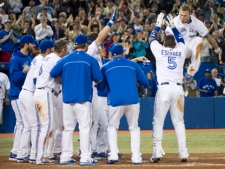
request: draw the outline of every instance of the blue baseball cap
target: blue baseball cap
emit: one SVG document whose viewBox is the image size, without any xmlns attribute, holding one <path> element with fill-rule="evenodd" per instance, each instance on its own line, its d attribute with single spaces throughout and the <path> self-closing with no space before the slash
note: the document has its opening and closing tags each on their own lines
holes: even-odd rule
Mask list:
<svg viewBox="0 0 225 169">
<path fill-rule="evenodd" d="M 47 6 L 43 6 L 42 10 L 48 10 L 48 7 Z"/>
<path fill-rule="evenodd" d="M 40 43 L 40 48 L 41 52 L 45 51 L 50 48 L 53 48 L 54 46 L 53 42 L 50 40 L 45 40 Z"/>
<path fill-rule="evenodd" d="M 125 51 L 126 51 L 123 47 L 122 45 L 116 44 L 112 47 L 111 51 L 112 55 L 112 56 L 116 56 L 121 54 Z"/>
<path fill-rule="evenodd" d="M 206 74 L 207 72 L 211 73 L 211 70 L 210 69 L 206 69 L 205 72 Z"/>
<path fill-rule="evenodd" d="M 40 46 L 37 40 L 34 40 L 35 48 L 39 48 Z"/>
<path fill-rule="evenodd" d="M 20 41 L 20 44 L 31 43 L 33 43 L 34 45 L 35 41 L 34 38 L 30 35 L 25 35 L 21 37 L 19 41 Z"/>
<path fill-rule="evenodd" d="M 115 44 L 111 44 L 108 49 L 108 52 L 112 52 L 111 51 Z"/>
<path fill-rule="evenodd" d="M 80 34 L 76 36 L 74 40 L 74 44 L 76 45 L 80 45 L 88 43 L 88 39 L 86 35 L 84 34 Z"/>
</svg>

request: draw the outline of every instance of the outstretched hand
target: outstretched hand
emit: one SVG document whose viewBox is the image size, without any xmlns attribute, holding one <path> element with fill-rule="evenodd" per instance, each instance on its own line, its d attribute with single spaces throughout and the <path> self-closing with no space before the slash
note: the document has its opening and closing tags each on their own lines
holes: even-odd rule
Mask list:
<svg viewBox="0 0 225 169">
<path fill-rule="evenodd" d="M 170 27 L 173 28 L 175 27 L 173 19 L 173 16 L 170 14 L 168 14 L 167 17 L 169 24 Z"/>
<path fill-rule="evenodd" d="M 161 28 L 163 22 L 164 14 L 162 13 L 160 13 L 157 18 L 156 25 L 157 26 Z"/>
</svg>

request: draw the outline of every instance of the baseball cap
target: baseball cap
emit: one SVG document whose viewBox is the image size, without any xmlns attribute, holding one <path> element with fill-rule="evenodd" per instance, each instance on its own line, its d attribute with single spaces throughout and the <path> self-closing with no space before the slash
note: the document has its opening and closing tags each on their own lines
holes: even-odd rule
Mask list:
<svg viewBox="0 0 225 169">
<path fill-rule="evenodd" d="M 53 48 L 54 46 L 53 42 L 50 40 L 45 40 L 40 43 L 40 48 L 41 52 L 45 51 L 50 48 Z"/>
<path fill-rule="evenodd" d="M 122 5 L 121 9 L 122 8 L 123 9 L 127 9 L 127 6 L 126 5 Z"/>
<path fill-rule="evenodd" d="M 4 9 L 5 11 L 6 9 L 4 5 L 2 6 L 0 6 L 0 8 Z"/>
<path fill-rule="evenodd" d="M 11 22 L 10 20 L 5 20 L 4 24 L 8 23 L 12 23 Z"/>
<path fill-rule="evenodd" d="M 20 41 L 20 44 L 31 43 L 33 43 L 34 45 L 35 41 L 34 38 L 30 35 L 25 35 L 21 37 L 19 41 Z"/>
<path fill-rule="evenodd" d="M 149 19 L 152 19 L 157 17 L 158 16 L 154 13 L 150 13 Z"/>
<path fill-rule="evenodd" d="M 197 14 L 199 17 L 199 15 L 203 15 L 204 17 L 204 13 L 201 9 Z"/>
<path fill-rule="evenodd" d="M 76 36 L 74 40 L 75 45 L 80 45 L 88 43 L 88 39 L 86 35 L 84 34 L 80 34 Z"/>
<path fill-rule="evenodd" d="M 121 54 L 126 50 L 122 47 L 123 46 L 119 44 L 115 44 L 112 48 L 111 50 L 112 56 L 116 56 Z"/>
<path fill-rule="evenodd" d="M 120 21 L 122 21 L 126 22 L 126 19 L 125 18 L 121 18 Z"/>
<path fill-rule="evenodd" d="M 207 72 L 211 73 L 211 70 L 210 69 L 206 69 L 205 72 L 206 74 Z"/>
<path fill-rule="evenodd" d="M 114 31 L 113 36 L 118 36 L 119 35 L 116 31 L 115 33 Z"/>
<path fill-rule="evenodd" d="M 48 10 L 48 7 L 47 6 L 43 6 L 42 10 Z"/>
<path fill-rule="evenodd" d="M 37 40 L 34 40 L 35 48 L 39 48 L 40 46 Z"/>
<path fill-rule="evenodd" d="M 112 47 L 113 48 L 115 44 L 111 44 L 108 48 L 108 52 L 111 52 Z"/>
<path fill-rule="evenodd" d="M 205 20 L 204 23 L 213 23 L 211 21 L 207 20 Z"/>
</svg>

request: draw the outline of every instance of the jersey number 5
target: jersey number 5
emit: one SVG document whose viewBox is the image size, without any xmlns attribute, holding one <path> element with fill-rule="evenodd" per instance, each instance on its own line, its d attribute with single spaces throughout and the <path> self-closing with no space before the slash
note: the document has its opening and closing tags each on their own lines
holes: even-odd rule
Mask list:
<svg viewBox="0 0 225 169">
<path fill-rule="evenodd" d="M 173 57 L 169 56 L 168 58 L 168 62 L 169 64 L 167 68 L 171 70 L 175 69 L 177 67 L 177 63 L 175 62 L 176 58 L 177 57 Z"/>
</svg>

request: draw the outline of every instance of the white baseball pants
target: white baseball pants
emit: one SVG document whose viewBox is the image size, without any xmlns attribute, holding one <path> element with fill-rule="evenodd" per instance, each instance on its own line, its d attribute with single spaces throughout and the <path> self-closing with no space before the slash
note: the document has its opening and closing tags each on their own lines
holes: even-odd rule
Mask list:
<svg viewBox="0 0 225 169">
<path fill-rule="evenodd" d="M 51 91 L 51 89 L 47 90 L 48 89 L 36 89 L 34 94 L 34 98 L 35 104 L 37 108 L 41 126 L 41 128 L 38 143 L 38 149 L 37 153 L 36 164 L 39 164 L 46 160 L 48 160 L 47 157 L 49 158 L 53 158 L 54 156 L 52 151 L 50 152 L 48 152 L 48 150 L 52 150 L 52 145 L 50 139 L 53 139 L 53 136 L 56 128 L 55 127 L 55 118 L 56 118 L 54 102 L 53 98 L 53 94 Z"/>
<path fill-rule="evenodd" d="M 92 152 L 96 152 L 97 150 L 97 135 L 98 125 L 99 117 L 98 102 L 97 88 L 95 87 L 93 87 L 93 91 L 92 104 L 92 124 L 91 128 L 90 135 L 91 148 Z"/>
<path fill-rule="evenodd" d="M 60 161 L 61 163 L 70 160 L 73 155 L 73 134 L 77 121 L 79 124 L 79 129 L 80 145 L 81 155 L 80 162 L 86 162 L 90 160 L 91 158 L 91 151 L 90 138 L 91 120 L 92 116 L 91 109 L 91 103 L 89 102 L 83 102 L 85 103 L 67 104 L 63 103 L 63 120 L 64 128 L 62 138 L 62 154 L 60 157 Z"/>
<path fill-rule="evenodd" d="M 199 37 L 197 37 L 193 38 L 190 42 L 185 43 L 186 49 L 187 54 L 186 52 L 187 59 L 188 58 L 192 57 L 191 58 L 191 62 L 189 66 L 187 71 L 188 73 L 189 74 L 193 76 L 195 75 L 199 68 L 201 63 L 200 61 L 200 57 L 203 46 L 203 39 Z"/>
<path fill-rule="evenodd" d="M 132 157 L 131 159 L 133 163 L 141 163 L 142 159 L 140 149 L 140 129 L 138 126 L 138 120 L 139 118 L 140 106 L 138 102 L 137 104 L 135 104 L 120 106 L 115 107 L 109 106 L 109 118 L 108 116 L 109 123 L 107 131 L 109 147 L 111 151 L 108 155 L 108 160 L 118 160 L 118 154 L 117 135 L 117 131 L 119 127 L 121 117 L 125 114 L 128 124 L 131 136 L 131 145 Z"/>
<path fill-rule="evenodd" d="M 107 114 L 108 112 L 107 97 L 98 97 L 98 103 L 99 119 L 99 125 L 97 135 L 97 152 L 100 153 L 107 152 L 108 146 L 107 131 L 108 123 Z"/>
<path fill-rule="evenodd" d="M 153 127 L 153 140 L 154 146 L 161 146 L 162 139 L 163 133 L 163 127 L 165 118 L 168 111 L 169 109 L 171 116 L 172 122 L 174 126 L 178 142 L 178 146 L 179 154 L 180 157 L 188 157 L 188 154 L 186 146 L 186 137 L 184 121 L 183 117 L 184 115 L 184 92 L 182 86 L 170 82 L 169 84 L 165 85 L 158 85 L 158 90 L 156 95 L 154 108 Z"/>
<path fill-rule="evenodd" d="M 35 92 L 31 92 L 23 89 L 20 93 L 19 97 L 20 103 L 20 108 L 22 116 L 22 120 L 24 125 L 24 128 L 22 132 L 20 145 L 20 149 L 18 155 L 17 153 L 17 158 L 23 158 L 28 156 L 29 155 L 30 155 L 30 159 L 36 160 L 37 147 L 39 132 L 40 126 L 38 114 L 35 104 L 34 105 L 33 94 Z M 30 148 L 30 140 L 32 145 Z"/>
<path fill-rule="evenodd" d="M 15 99 L 17 100 L 11 100 L 11 102 L 12 108 L 15 114 L 16 120 L 16 124 L 14 130 L 14 138 L 13 147 L 11 151 L 11 153 L 16 154 L 18 154 L 20 148 L 20 144 L 21 136 L 23 130 L 24 124 L 23 124 L 21 112 L 20 108 L 20 106 L 21 108 L 19 99 Z"/>
</svg>

